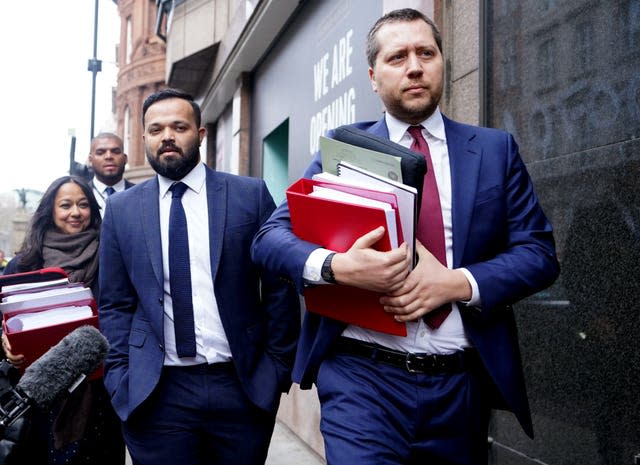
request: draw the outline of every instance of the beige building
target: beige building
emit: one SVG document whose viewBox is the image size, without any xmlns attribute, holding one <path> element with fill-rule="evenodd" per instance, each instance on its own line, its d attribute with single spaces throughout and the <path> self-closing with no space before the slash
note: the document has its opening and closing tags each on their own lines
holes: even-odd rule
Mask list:
<svg viewBox="0 0 640 465">
<path fill-rule="evenodd" d="M 141 113 L 142 104 L 146 96 L 160 88 L 165 87 L 165 54 L 166 46 L 164 40 L 156 34 L 156 25 L 157 9 L 155 0 L 113 0 L 117 5 L 121 21 L 120 36 L 117 52 L 118 75 L 115 100 L 116 106 L 115 112 L 117 133 L 122 135 L 128 157 L 127 179 L 136 183 L 149 177 L 153 172 L 146 162 L 142 138 Z"/>
</svg>

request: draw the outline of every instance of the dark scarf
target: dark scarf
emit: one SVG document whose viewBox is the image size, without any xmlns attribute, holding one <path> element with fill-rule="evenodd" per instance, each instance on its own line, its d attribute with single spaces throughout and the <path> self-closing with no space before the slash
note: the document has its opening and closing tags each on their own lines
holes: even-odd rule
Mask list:
<svg viewBox="0 0 640 465">
<path fill-rule="evenodd" d="M 43 267 L 59 267 L 65 270 L 71 282 L 81 282 L 90 288 L 96 276 L 98 265 L 98 255 L 99 235 L 98 230 L 91 228 L 76 234 L 65 234 L 55 230 L 50 230 L 45 233 L 42 251 Z M 80 440 L 83 436 L 86 428 L 93 399 L 92 391 L 87 383 L 83 382 L 73 393 L 63 400 L 53 425 L 53 434 L 55 450 L 68 447 L 70 443 Z"/>
<path fill-rule="evenodd" d="M 98 255 L 99 233 L 97 229 L 88 229 L 76 234 L 66 234 L 53 230 L 46 231 L 42 251 L 43 267 L 60 267 L 64 269 L 71 282 L 81 282 L 90 287 L 96 275 L 98 267 Z"/>
</svg>

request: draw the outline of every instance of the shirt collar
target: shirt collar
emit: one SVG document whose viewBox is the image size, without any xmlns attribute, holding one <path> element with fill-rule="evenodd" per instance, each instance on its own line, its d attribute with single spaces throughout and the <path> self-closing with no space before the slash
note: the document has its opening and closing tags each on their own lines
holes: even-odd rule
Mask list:
<svg viewBox="0 0 640 465">
<path fill-rule="evenodd" d="M 97 192 L 101 193 L 102 194 L 108 186 L 99 180 L 95 177 L 93 179 L 93 184 Z M 115 191 L 119 192 L 125 189 L 125 181 L 123 177 L 122 179 L 115 184 L 110 187 L 113 187 Z"/>
<path fill-rule="evenodd" d="M 443 118 L 439 108 L 436 109 L 430 117 L 420 123 L 431 136 L 446 142 L 446 137 Z M 385 114 L 385 119 L 389 132 L 389 136 L 390 140 L 397 143 L 401 141 L 410 125 L 408 123 L 401 121 L 387 112 Z"/>
<path fill-rule="evenodd" d="M 203 187 L 206 177 L 206 173 L 204 165 L 201 161 L 186 175 L 178 181 L 185 183 L 189 188 L 197 193 L 199 193 Z M 167 195 L 169 189 L 176 181 L 160 175 L 158 173 L 159 189 L 162 198 Z"/>
</svg>

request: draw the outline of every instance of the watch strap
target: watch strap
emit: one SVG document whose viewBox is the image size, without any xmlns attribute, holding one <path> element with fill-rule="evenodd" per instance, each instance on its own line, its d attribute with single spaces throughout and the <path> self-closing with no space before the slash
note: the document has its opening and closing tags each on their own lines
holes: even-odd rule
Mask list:
<svg viewBox="0 0 640 465">
<path fill-rule="evenodd" d="M 325 259 L 322 266 L 321 271 L 321 275 L 322 279 L 328 283 L 332 284 L 336 284 L 336 282 L 331 265 L 333 257 L 336 253 L 330 253 Z"/>
</svg>

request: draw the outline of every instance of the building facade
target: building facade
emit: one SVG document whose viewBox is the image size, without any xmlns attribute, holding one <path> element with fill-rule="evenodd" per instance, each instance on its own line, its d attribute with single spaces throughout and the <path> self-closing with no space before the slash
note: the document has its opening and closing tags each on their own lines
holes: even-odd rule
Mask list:
<svg viewBox="0 0 640 465">
<path fill-rule="evenodd" d="M 491 464 L 633 464 L 640 451 L 640 409 L 634 384 L 640 374 L 640 183 L 636 182 L 640 171 L 640 3 L 636 0 L 524 0 L 472 0 L 457 2 L 445 0 L 190 0 L 164 1 L 130 0 L 118 2 L 121 14 L 143 12 L 143 25 L 131 25 L 132 63 L 122 62 L 118 87 L 118 126 L 132 143 L 141 144 L 138 110 L 145 95 L 165 84 L 190 91 L 201 104 L 208 135 L 202 157 L 217 170 L 264 178 L 277 202 L 283 199 L 285 188 L 299 177 L 317 149 L 317 137 L 333 126 L 381 117 L 381 106 L 368 81 L 363 41 L 370 26 L 385 11 L 408 6 L 420 9 L 438 23 L 444 35 L 446 86 L 441 108 L 451 119 L 505 129 L 515 135 L 545 211 L 553 223 L 563 274 L 553 287 L 515 306 L 536 435 L 532 441 L 521 432 L 511 413 L 498 412 L 493 416 L 490 436 Z M 295 385 L 282 402 L 279 418 L 321 455 L 323 451 L 318 429 L 318 404 L 314 391 L 300 391 Z M 144 154 L 129 147 L 131 169 L 144 165 Z"/>
<path fill-rule="evenodd" d="M 153 171 L 146 161 L 142 136 L 141 113 L 143 100 L 151 93 L 165 86 L 165 76 L 166 46 L 164 40 L 156 34 L 157 7 L 155 0 L 114 0 L 118 7 L 118 13 L 121 19 L 120 36 L 117 52 L 118 74 L 115 101 L 117 133 L 123 138 L 125 152 L 128 156 L 128 164 L 126 178 L 134 182 L 138 182 L 152 175 Z"/>
</svg>

